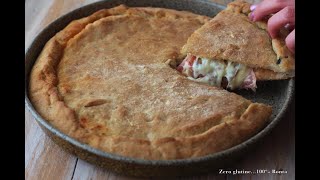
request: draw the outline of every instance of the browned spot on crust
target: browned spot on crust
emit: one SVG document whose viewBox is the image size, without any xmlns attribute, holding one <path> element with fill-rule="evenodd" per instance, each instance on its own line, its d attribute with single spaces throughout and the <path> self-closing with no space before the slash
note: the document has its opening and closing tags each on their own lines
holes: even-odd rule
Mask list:
<svg viewBox="0 0 320 180">
<path fill-rule="evenodd" d="M 93 100 L 89 102 L 85 105 L 83 106 L 86 107 L 90 107 L 102 105 L 108 102 L 106 101 L 108 100 L 100 99 L 96 99 L 98 100 Z"/>
</svg>

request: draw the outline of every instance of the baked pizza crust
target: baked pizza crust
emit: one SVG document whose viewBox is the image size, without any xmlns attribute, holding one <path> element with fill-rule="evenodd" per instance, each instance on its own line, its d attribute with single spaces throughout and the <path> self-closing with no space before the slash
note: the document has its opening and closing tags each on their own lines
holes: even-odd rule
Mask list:
<svg viewBox="0 0 320 180">
<path fill-rule="evenodd" d="M 241 63 L 256 69 L 263 69 L 272 71 L 281 74 L 274 76 L 261 77 L 261 79 L 269 79 L 272 77 L 284 79 L 294 77 L 295 63 L 294 56 L 288 49 L 285 44 L 285 37 L 289 33 L 282 29 L 278 39 L 271 39 L 267 31 L 267 25 L 266 21 L 252 22 L 247 15 L 250 13 L 250 4 L 242 0 L 238 0 L 228 4 L 227 8 L 219 13 L 207 23 L 192 34 L 181 50 L 183 54 L 191 53 L 193 55 L 206 58 L 218 60 L 226 60 Z"/>
<path fill-rule="evenodd" d="M 261 81 L 276 80 L 281 80 L 290 78 L 294 78 L 295 73 L 291 73 L 283 72 L 285 73 L 275 72 L 271 70 L 264 69 L 258 68 L 259 69 L 254 69 L 254 71 L 257 81 Z"/>
<path fill-rule="evenodd" d="M 236 94 L 220 89 L 191 81 L 165 63 L 168 59 L 172 59 L 184 56 L 179 51 L 193 32 L 210 18 L 190 13 L 158 8 L 129 8 L 122 5 L 111 9 L 101 10 L 85 18 L 74 21 L 48 41 L 33 67 L 30 78 L 29 95 L 31 101 L 39 114 L 62 132 L 82 142 L 104 151 L 130 157 L 155 160 L 179 159 L 203 156 L 227 149 L 244 141 L 255 134 L 265 126 L 271 114 L 271 107 L 263 104 L 251 102 Z"/>
</svg>

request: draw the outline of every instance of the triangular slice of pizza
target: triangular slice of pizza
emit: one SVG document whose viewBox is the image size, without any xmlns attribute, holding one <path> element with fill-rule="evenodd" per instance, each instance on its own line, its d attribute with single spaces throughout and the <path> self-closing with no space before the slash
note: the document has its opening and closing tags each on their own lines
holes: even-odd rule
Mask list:
<svg viewBox="0 0 320 180">
<path fill-rule="evenodd" d="M 295 62 L 294 55 L 288 49 L 285 44 L 285 36 L 289 33 L 282 29 L 277 39 L 272 39 L 267 31 L 267 25 L 266 21 L 252 22 L 248 17 L 250 10 L 250 4 L 244 1 L 237 1 L 228 4 L 227 8 L 219 13 L 208 22 L 198 29 L 189 37 L 187 42 L 183 47 L 181 51 L 186 57 L 176 69 L 189 77 L 187 78 L 197 81 L 207 83 L 213 86 L 223 87 L 231 90 L 239 88 L 251 89 L 255 90 L 256 86 L 256 81 L 265 80 L 276 80 L 294 77 L 295 67 Z"/>
</svg>

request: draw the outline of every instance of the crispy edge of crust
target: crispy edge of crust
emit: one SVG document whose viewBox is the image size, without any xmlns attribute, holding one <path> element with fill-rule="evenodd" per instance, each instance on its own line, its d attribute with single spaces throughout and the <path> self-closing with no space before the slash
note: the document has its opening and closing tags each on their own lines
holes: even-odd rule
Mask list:
<svg viewBox="0 0 320 180">
<path fill-rule="evenodd" d="M 49 40 L 40 54 L 31 72 L 29 88 L 29 96 L 31 101 L 41 116 L 57 127 L 63 132 L 92 146 L 106 151 L 132 157 L 150 159 L 171 159 L 196 157 L 220 151 L 228 148 L 241 142 L 256 133 L 265 125 L 271 113 L 271 107 L 262 104 L 252 103 L 249 106 L 239 119 L 231 122 L 227 122 L 213 127 L 204 133 L 185 138 L 178 137 L 176 138 L 164 138 L 153 141 L 129 138 L 125 137 L 100 137 L 94 134 L 86 134 L 79 126 L 75 112 L 65 104 L 57 89 L 58 80 L 56 74 L 56 69 L 67 42 L 84 29 L 86 25 L 104 17 L 123 14 L 127 12 L 128 8 L 122 5 L 114 8 L 101 10 L 87 17 L 72 22 L 65 28 Z M 224 140 L 228 140 L 233 136 L 232 142 L 225 143 Z M 157 12 L 150 9 L 146 8 L 146 12 Z M 108 148 L 102 147 L 101 144 L 107 144 Z M 224 138 L 219 137 L 221 133 L 224 133 Z M 199 19 L 205 21 L 208 19 L 204 17 Z M 146 154 L 140 152 L 145 149 Z M 143 11 L 144 8 L 136 8 Z M 104 138 L 104 143 L 101 143 L 102 139 Z M 179 16 L 180 12 L 175 14 Z"/>
<path fill-rule="evenodd" d="M 143 12 L 144 15 L 146 13 L 151 15 L 152 16 L 159 17 L 159 18 L 163 17 L 176 19 L 179 18 L 184 18 L 188 19 L 190 18 L 198 20 L 200 23 L 204 23 L 208 22 L 211 18 L 206 16 L 200 15 L 198 15 L 195 19 L 194 15 L 196 14 L 186 11 L 180 11 L 169 9 L 158 8 L 152 7 L 135 7 L 137 8 L 133 8 L 129 9 L 129 14 L 131 11 L 136 13 L 139 11 Z"/>
<path fill-rule="evenodd" d="M 68 41 L 83 30 L 87 25 L 107 16 L 124 14 L 128 9 L 125 5 L 121 5 L 114 8 L 100 10 L 87 17 L 76 20 L 73 21 L 49 40 L 45 45 L 34 65 L 31 71 L 29 85 L 29 97 L 39 114 L 55 126 L 59 128 L 62 132 L 70 135 L 73 132 L 77 132 L 78 128 L 76 113 L 71 108 L 67 107 L 59 93 L 57 88 L 58 82 L 56 71 L 58 65 L 63 54 L 64 49 Z"/>
<path fill-rule="evenodd" d="M 258 68 L 259 69 L 254 69 L 254 71 L 256 78 L 258 81 L 275 80 L 280 80 L 292 78 L 295 76 L 294 73 L 295 72 L 281 73 L 275 72 L 271 70 L 264 69 Z"/>
<path fill-rule="evenodd" d="M 263 104 L 257 103 L 251 103 L 241 115 L 240 117 L 232 121 L 227 121 L 213 127 L 199 134 L 187 137 L 169 137 L 158 139 L 153 141 L 141 139 L 136 139 L 125 137 L 107 137 L 103 138 L 95 137 L 97 142 L 91 145 L 109 152 L 119 153 L 126 156 L 145 159 L 164 159 L 168 160 L 173 159 L 180 159 L 198 157 L 216 153 L 224 150 L 239 144 L 256 134 L 265 127 L 272 112 L 272 108 Z M 103 140 L 103 144 L 99 143 Z M 142 150 L 145 153 L 141 153 Z"/>
</svg>

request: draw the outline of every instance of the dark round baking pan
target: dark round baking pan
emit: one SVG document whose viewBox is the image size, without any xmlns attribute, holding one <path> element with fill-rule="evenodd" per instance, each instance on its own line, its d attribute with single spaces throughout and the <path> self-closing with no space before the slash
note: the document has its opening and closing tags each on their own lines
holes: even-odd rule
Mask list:
<svg viewBox="0 0 320 180">
<path fill-rule="evenodd" d="M 29 74 L 36 59 L 47 41 L 74 19 L 78 19 L 89 15 L 100 9 L 113 7 L 122 4 L 134 7 L 143 6 L 160 7 L 173 9 L 190 11 L 195 13 L 212 17 L 226 7 L 211 2 L 199 0 L 181 0 L 177 1 L 167 0 L 109 0 L 94 3 L 75 10 L 59 18 L 48 26 L 36 37 L 26 53 L 25 60 L 25 103 L 39 125 L 52 140 L 70 153 L 74 154 L 80 158 L 104 168 L 126 175 L 150 177 L 151 176 L 175 176 L 188 175 L 215 171 L 216 169 L 228 166 L 250 152 L 250 150 L 258 144 L 276 126 L 283 116 L 294 94 L 294 79 L 288 80 L 264 82 L 259 82 L 257 92 L 255 93 L 248 91 L 238 91 L 237 93 L 255 102 L 262 102 L 273 106 L 273 113 L 269 124 L 261 131 L 253 137 L 242 143 L 227 150 L 202 157 L 176 160 L 147 160 L 131 158 L 104 152 L 82 143 L 64 134 L 54 127 L 39 115 L 28 98 L 28 92 Z"/>
</svg>

